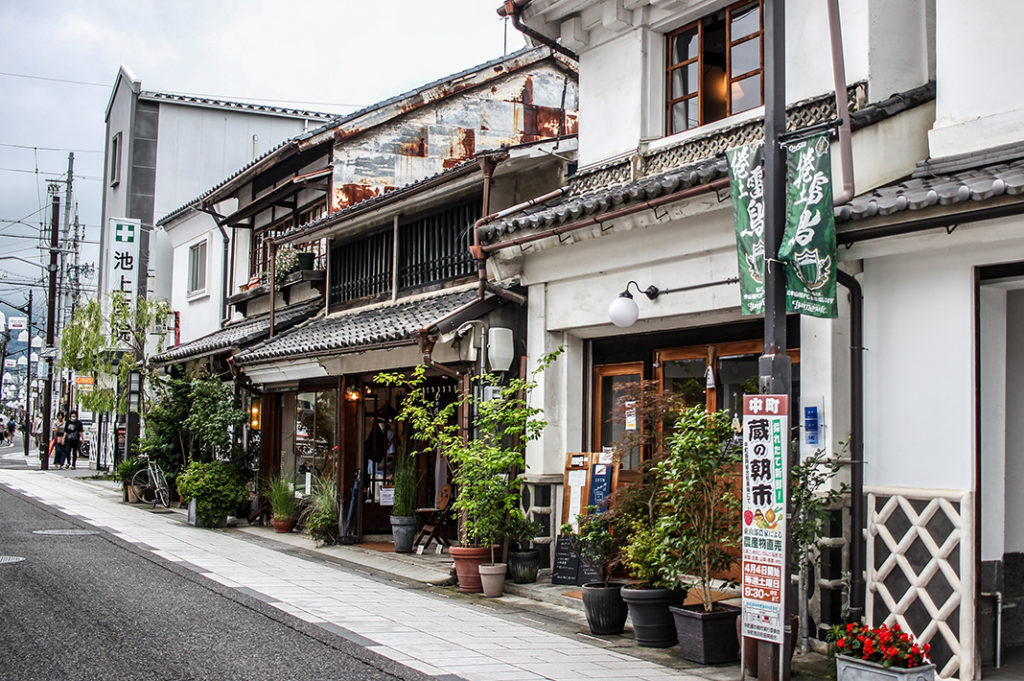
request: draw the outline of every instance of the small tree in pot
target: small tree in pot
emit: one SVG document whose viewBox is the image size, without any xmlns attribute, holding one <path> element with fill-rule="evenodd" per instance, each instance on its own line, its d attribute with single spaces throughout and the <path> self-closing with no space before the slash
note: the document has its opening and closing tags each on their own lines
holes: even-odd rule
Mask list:
<svg viewBox="0 0 1024 681">
<path fill-rule="evenodd" d="M 540 554 L 538 550 L 530 548 L 531 543 L 543 530 L 542 525 L 525 517 L 521 510 L 516 509 L 505 522 L 504 536 L 510 543 L 508 556 L 509 570 L 514 582 L 518 584 L 535 582 L 540 566 Z"/>
<path fill-rule="evenodd" d="M 587 583 L 582 586 L 584 609 L 591 632 L 598 635 L 610 635 L 622 633 L 628 613 L 627 607 L 621 596 L 621 589 L 625 583 L 611 581 L 613 571 L 620 560 L 620 543 L 611 530 L 610 514 L 593 505 L 588 507 L 587 513 L 578 515 L 576 530 L 569 522 L 561 526 L 560 533 L 570 539 L 570 546 L 581 562 L 600 577 L 601 581 Z"/>
<path fill-rule="evenodd" d="M 416 520 L 415 516 L 416 504 L 417 478 L 415 461 L 412 455 L 406 452 L 403 446 L 399 451 L 396 459 L 393 482 L 394 486 L 394 503 L 390 520 L 392 528 L 395 552 L 402 553 L 412 552 L 416 529 Z"/>
<path fill-rule="evenodd" d="M 666 456 L 655 466 L 655 472 L 662 482 L 658 503 L 660 508 L 657 529 L 661 539 L 657 548 L 657 563 L 664 579 L 693 575 L 692 586 L 699 590 L 700 605 L 673 607 L 683 657 L 704 664 L 732 661 L 738 657 L 738 643 L 735 633 L 739 609 L 715 605 L 712 594 L 712 580 L 728 571 L 736 562 L 740 538 L 741 506 L 736 490 L 740 445 L 732 426 L 732 415 L 726 410 L 708 413 L 701 404 L 685 410 L 668 441 Z"/>
</svg>

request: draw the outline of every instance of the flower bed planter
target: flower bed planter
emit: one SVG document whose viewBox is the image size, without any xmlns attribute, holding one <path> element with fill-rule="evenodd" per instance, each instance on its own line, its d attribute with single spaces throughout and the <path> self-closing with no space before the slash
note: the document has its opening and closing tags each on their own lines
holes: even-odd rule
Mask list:
<svg viewBox="0 0 1024 681">
<path fill-rule="evenodd" d="M 491 557 L 491 549 L 487 547 L 462 547 L 452 546 L 449 551 L 455 565 L 460 591 L 464 593 L 479 593 L 483 591 L 480 577 L 479 566 L 490 561 Z"/>
<path fill-rule="evenodd" d="M 910 668 L 886 667 L 879 664 L 844 655 L 836 655 L 837 681 L 935 681 L 935 665 L 931 664 Z"/>
</svg>

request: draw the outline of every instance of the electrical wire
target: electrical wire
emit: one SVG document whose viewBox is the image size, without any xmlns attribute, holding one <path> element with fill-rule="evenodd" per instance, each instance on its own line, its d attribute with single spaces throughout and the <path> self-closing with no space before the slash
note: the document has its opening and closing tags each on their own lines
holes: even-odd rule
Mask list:
<svg viewBox="0 0 1024 681">
<path fill-rule="evenodd" d="M 68 149 L 17 144 L 9 143 L 0 143 L 0 147 L 6 147 L 20 149 L 59 152 L 86 153 L 103 153 L 103 150 L 85 149 Z"/>
</svg>

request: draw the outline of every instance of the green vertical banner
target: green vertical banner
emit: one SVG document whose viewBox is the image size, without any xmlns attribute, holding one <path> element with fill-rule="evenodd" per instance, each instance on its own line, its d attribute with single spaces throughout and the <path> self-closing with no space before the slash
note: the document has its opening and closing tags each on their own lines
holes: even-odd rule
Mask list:
<svg viewBox="0 0 1024 681">
<path fill-rule="evenodd" d="M 785 231 L 778 255 L 778 259 L 786 263 L 787 311 L 823 318 L 837 317 L 836 282 L 837 253 L 832 192 L 830 144 L 826 133 L 786 145 L 787 157 L 787 199 Z"/>
<path fill-rule="evenodd" d="M 745 315 L 761 315 L 764 311 L 764 282 L 765 260 L 764 236 L 765 218 L 763 175 L 763 141 L 728 150 L 726 154 L 729 170 L 731 195 L 736 231 L 741 308 L 741 313 Z"/>
</svg>

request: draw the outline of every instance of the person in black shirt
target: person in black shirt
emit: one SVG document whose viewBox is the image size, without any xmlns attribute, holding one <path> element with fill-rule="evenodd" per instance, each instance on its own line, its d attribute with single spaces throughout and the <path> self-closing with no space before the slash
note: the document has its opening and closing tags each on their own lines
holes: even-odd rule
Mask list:
<svg viewBox="0 0 1024 681">
<path fill-rule="evenodd" d="M 77 411 L 71 411 L 67 421 L 64 426 L 65 444 L 66 457 L 64 467 L 75 469 L 80 448 L 81 443 L 82 425 L 78 418 Z"/>
</svg>

